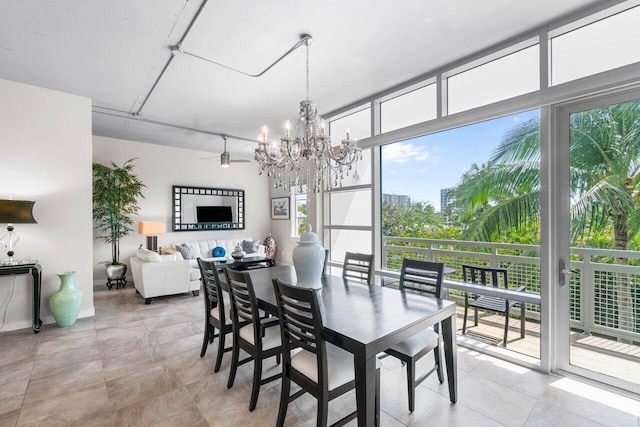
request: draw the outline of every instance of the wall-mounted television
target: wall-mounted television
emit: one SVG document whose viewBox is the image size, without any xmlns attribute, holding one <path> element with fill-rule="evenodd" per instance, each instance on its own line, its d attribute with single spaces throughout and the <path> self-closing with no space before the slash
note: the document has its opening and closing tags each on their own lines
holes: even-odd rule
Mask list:
<svg viewBox="0 0 640 427">
<path fill-rule="evenodd" d="M 196 206 L 196 214 L 198 223 L 229 223 L 233 222 L 232 212 L 232 208 L 229 206 Z"/>
</svg>

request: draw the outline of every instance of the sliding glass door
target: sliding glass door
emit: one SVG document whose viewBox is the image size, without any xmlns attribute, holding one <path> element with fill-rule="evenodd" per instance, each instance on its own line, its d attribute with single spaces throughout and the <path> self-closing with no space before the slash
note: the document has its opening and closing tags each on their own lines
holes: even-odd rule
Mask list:
<svg viewBox="0 0 640 427">
<path fill-rule="evenodd" d="M 557 281 L 551 283 L 557 294 L 556 368 L 637 392 L 640 388 L 640 122 L 640 93 L 613 96 L 585 102 L 575 103 L 559 108 L 558 121 L 558 207 L 557 260 Z"/>
</svg>

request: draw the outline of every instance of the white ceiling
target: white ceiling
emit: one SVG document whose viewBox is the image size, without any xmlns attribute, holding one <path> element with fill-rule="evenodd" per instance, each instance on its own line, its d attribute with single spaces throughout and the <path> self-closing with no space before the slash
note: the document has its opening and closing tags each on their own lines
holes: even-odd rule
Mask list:
<svg viewBox="0 0 640 427">
<path fill-rule="evenodd" d="M 299 0 L 209 0 L 183 44 L 182 49 L 252 74 L 259 73 L 297 42 L 301 33 L 312 34 L 314 41 L 310 48 L 311 98 L 316 101 L 321 115 L 493 45 L 595 4 L 601 0 L 348 0 L 303 1 Z M 93 133 L 99 135 L 221 153 L 223 140 L 218 136 L 113 116 L 105 112 L 137 112 L 172 55 L 171 48 L 180 42 L 204 1 L 200 0 L 115 0 L 103 1 L 69 0 L 19 0 L 0 3 L 0 78 L 16 81 L 88 97 L 94 101 Z M 255 140 L 262 124 L 278 127 L 288 118 L 295 122 L 299 100 L 304 98 L 304 48 L 298 49 L 260 78 L 250 78 L 196 58 L 178 54 L 169 65 L 140 113 L 140 118 Z M 255 143 L 229 138 L 228 147 L 233 156 L 252 157 Z"/>
</svg>

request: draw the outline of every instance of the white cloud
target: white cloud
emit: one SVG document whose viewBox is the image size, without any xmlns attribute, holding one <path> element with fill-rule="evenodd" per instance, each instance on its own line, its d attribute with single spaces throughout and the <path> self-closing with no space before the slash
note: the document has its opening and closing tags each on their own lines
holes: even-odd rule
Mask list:
<svg viewBox="0 0 640 427">
<path fill-rule="evenodd" d="M 416 161 L 425 161 L 431 154 L 426 148 L 415 145 L 409 142 L 397 142 L 399 143 L 390 144 L 383 147 L 382 154 L 382 158 L 384 162 L 395 163 L 405 163 L 411 160 Z"/>
</svg>

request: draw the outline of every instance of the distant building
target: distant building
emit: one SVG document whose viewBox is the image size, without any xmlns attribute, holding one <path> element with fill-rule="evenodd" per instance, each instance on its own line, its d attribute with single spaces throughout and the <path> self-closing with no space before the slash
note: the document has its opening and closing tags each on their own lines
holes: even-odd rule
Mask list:
<svg viewBox="0 0 640 427">
<path fill-rule="evenodd" d="M 386 202 L 392 205 L 399 205 L 407 207 L 411 206 L 411 200 L 410 196 L 406 195 L 396 194 L 388 194 L 382 193 L 382 199 L 383 203 Z"/>
<path fill-rule="evenodd" d="M 447 225 L 451 225 L 452 222 L 451 219 L 447 213 L 447 206 L 454 204 L 456 200 L 455 198 L 454 187 L 449 188 L 440 189 L 440 211 L 443 215 L 444 223 Z"/>
</svg>

